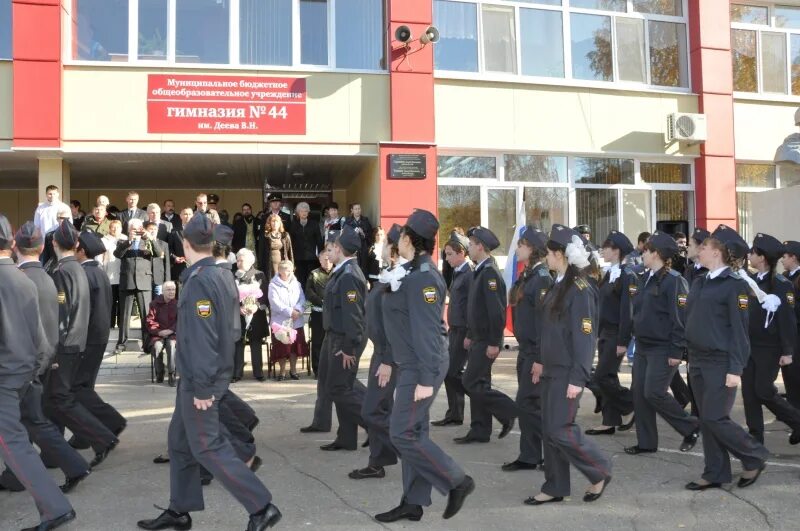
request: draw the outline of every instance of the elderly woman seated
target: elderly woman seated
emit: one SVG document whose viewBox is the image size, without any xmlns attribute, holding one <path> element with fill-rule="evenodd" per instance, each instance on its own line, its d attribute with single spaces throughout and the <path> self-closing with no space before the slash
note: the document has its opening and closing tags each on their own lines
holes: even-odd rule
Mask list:
<svg viewBox="0 0 800 531">
<path fill-rule="evenodd" d="M 177 314 L 176 284 L 172 281 L 166 281 L 162 287 L 162 294 L 154 299 L 151 303 L 146 320 L 146 324 L 149 336 L 148 337 L 149 352 L 156 357 L 155 366 L 157 382 L 162 384 L 165 374 L 165 367 L 163 356 L 166 351 L 167 358 L 166 369 L 168 373 L 168 382 L 170 386 L 175 386 L 175 358 Z"/>
<path fill-rule="evenodd" d="M 293 273 L 294 267 L 292 261 L 284 260 L 279 263 L 278 272 L 270 282 L 268 292 L 270 308 L 270 323 L 272 330 L 272 359 L 278 361 L 280 368 L 277 378 L 278 382 L 286 379 L 286 359 L 290 361 L 290 371 L 288 376 L 293 380 L 299 380 L 296 369 L 296 363 L 297 357 L 308 356 L 308 347 L 305 339 L 303 314 L 306 300 L 302 288 Z"/>
<path fill-rule="evenodd" d="M 253 376 L 259 381 L 264 381 L 262 354 L 262 346 L 268 330 L 266 311 L 268 300 L 267 286 L 269 282 L 265 274 L 254 267 L 255 261 L 255 255 L 249 249 L 243 248 L 236 253 L 237 269 L 235 273 L 236 282 L 240 295 L 240 307 L 242 336 L 235 346 L 233 381 L 237 381 L 243 378 L 245 339 L 249 342 Z M 261 297 L 247 295 L 261 290 Z"/>
</svg>

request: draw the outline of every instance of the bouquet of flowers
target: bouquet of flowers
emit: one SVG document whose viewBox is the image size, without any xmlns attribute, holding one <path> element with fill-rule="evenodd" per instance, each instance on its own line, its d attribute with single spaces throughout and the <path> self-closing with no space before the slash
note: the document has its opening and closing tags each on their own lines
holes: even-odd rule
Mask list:
<svg viewBox="0 0 800 531">
<path fill-rule="evenodd" d="M 297 334 L 296 330 L 292 327 L 293 321 L 291 319 L 284 321 L 283 325 L 276 323 L 272 323 L 271 328 L 274 335 L 280 342 L 287 345 L 292 344 L 296 341 Z"/>
<path fill-rule="evenodd" d="M 264 296 L 259 283 L 256 282 L 240 283 L 238 287 L 240 306 L 245 312 L 244 316 L 245 320 L 246 329 L 248 329 L 255 313 L 260 308 L 259 299 Z"/>
</svg>

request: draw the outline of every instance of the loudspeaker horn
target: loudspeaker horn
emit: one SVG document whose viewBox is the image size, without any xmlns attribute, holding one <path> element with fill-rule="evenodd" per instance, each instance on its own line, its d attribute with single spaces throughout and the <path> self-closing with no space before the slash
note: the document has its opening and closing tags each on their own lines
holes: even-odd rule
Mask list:
<svg viewBox="0 0 800 531">
<path fill-rule="evenodd" d="M 429 26 L 422 35 L 419 40 L 424 45 L 430 44 L 434 44 L 440 40 L 440 34 L 438 29 L 434 26 Z"/>
<path fill-rule="evenodd" d="M 402 25 L 396 28 L 395 35 L 395 39 L 399 42 L 407 44 L 412 40 L 412 33 L 410 28 L 406 25 Z"/>
</svg>

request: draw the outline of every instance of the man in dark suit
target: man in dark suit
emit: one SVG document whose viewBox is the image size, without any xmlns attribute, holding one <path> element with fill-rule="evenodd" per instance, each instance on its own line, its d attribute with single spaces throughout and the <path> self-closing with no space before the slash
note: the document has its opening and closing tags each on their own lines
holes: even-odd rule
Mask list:
<svg viewBox="0 0 800 531">
<path fill-rule="evenodd" d="M 143 222 L 148 219 L 145 211 L 139 208 L 138 209 L 139 194 L 134 191 L 130 191 L 126 197 L 127 208 L 119 212 L 118 219 L 123 223 L 123 232 L 128 233 L 128 223 L 133 219 L 138 219 Z"/>
<path fill-rule="evenodd" d="M 171 279 L 170 265 L 170 253 L 168 244 L 159 238 L 159 231 L 163 226 L 150 221 L 144 224 L 145 229 L 153 246 L 152 270 L 153 290 L 153 297 L 161 295 L 162 286 L 166 281 Z"/>
<path fill-rule="evenodd" d="M 249 203 L 242 204 L 242 218 L 235 220 L 233 227 L 234 233 L 232 245 L 233 252 L 236 253 L 243 248 L 247 248 L 257 256 L 257 243 L 260 235 L 263 230 L 262 220 L 253 215 L 252 208 Z"/>
<path fill-rule="evenodd" d="M 152 203 L 147 206 L 146 214 L 148 219 L 145 221 L 145 225 L 149 222 L 155 224 L 157 228 L 156 233 L 156 238 L 164 242 L 169 242 L 169 235 L 173 230 L 173 226 L 171 222 L 166 221 L 161 218 L 161 207 L 156 203 Z"/>
<path fill-rule="evenodd" d="M 295 275 L 301 286 L 305 287 L 309 275 L 318 265 L 317 257 L 324 247 L 322 238 L 317 224 L 311 222 L 309 218 L 310 208 L 307 202 L 299 202 L 296 208 L 296 215 L 289 230 L 292 242 L 294 259 L 296 268 Z"/>
<path fill-rule="evenodd" d="M 288 231 L 290 226 L 291 220 L 290 214 L 282 210 L 283 204 L 282 194 L 278 193 L 272 193 L 267 196 L 268 209 L 265 213 L 264 219 L 267 220 L 271 214 L 277 214 L 281 219 L 284 226 L 284 230 Z"/>
<path fill-rule="evenodd" d="M 362 215 L 362 206 L 358 203 L 354 203 L 350 205 L 350 216 L 345 220 L 344 225 L 353 227 L 361 240 L 361 247 L 358 253 L 358 263 L 366 278 L 368 276 L 367 265 L 367 260 L 370 248 L 374 243 L 373 227 L 367 217 Z"/>
<path fill-rule="evenodd" d="M 162 210 L 161 219 L 168 222 L 172 224 L 173 230 L 182 229 L 183 225 L 181 218 L 178 213 L 175 212 L 174 208 L 175 204 L 172 199 L 168 199 L 164 201 Z"/>
<path fill-rule="evenodd" d="M 168 246 L 171 265 L 171 276 L 173 281 L 178 282 L 181 274 L 187 267 L 183 242 L 183 228 L 193 216 L 194 212 L 192 208 L 185 208 L 180 213 L 180 219 L 182 223 L 181 228 L 176 228 L 170 235 Z"/>
<path fill-rule="evenodd" d="M 121 261 L 120 282 L 120 300 L 124 301 L 122 305 L 121 322 L 119 328 L 119 335 L 115 352 L 120 352 L 124 350 L 128 337 L 131 316 L 134 298 L 138 304 L 142 331 L 142 339 L 146 337 L 147 332 L 145 318 L 150 304 L 153 285 L 152 280 L 152 274 L 153 244 L 148 233 L 144 231 L 141 220 L 137 218 L 129 221 L 129 239 L 118 243 L 114 255 Z"/>
</svg>

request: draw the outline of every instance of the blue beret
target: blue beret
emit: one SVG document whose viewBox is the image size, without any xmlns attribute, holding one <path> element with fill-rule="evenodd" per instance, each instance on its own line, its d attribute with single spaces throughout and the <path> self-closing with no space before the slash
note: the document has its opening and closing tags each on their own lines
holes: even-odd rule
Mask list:
<svg viewBox="0 0 800 531">
<path fill-rule="evenodd" d="M 79 239 L 79 235 L 77 231 L 69 220 L 62 220 L 59 225 L 54 231 L 54 240 L 61 248 L 69 250 L 70 249 L 74 249 L 78 243 Z"/>
<path fill-rule="evenodd" d="M 464 235 L 454 231 L 450 233 L 450 237 L 447 243 L 448 244 L 461 246 L 465 251 L 468 249 L 469 239 Z"/>
<path fill-rule="evenodd" d="M 529 225 L 525 229 L 519 239 L 527 242 L 536 249 L 541 252 L 546 252 L 546 245 L 548 237 L 546 233 L 542 230 Z"/>
<path fill-rule="evenodd" d="M 328 243 L 335 243 L 338 238 L 341 231 L 342 230 L 329 230 L 326 234 L 325 241 L 326 245 Z"/>
<path fill-rule="evenodd" d="M 28 221 L 19 228 L 15 236 L 15 239 L 17 247 L 25 249 L 35 249 L 42 245 L 44 240 L 40 230 L 35 225 L 32 221 Z"/>
<path fill-rule="evenodd" d="M 783 242 L 784 246 L 784 253 L 795 255 L 796 257 L 800 257 L 800 242 L 790 240 Z"/>
<path fill-rule="evenodd" d="M 346 225 L 339 234 L 336 241 L 344 250 L 350 253 L 354 253 L 361 249 L 361 238 L 352 226 Z"/>
<path fill-rule="evenodd" d="M 785 247 L 783 243 L 776 238 L 770 235 L 762 233 L 758 233 L 753 240 L 752 250 L 759 249 L 767 256 L 774 259 L 783 255 L 785 251 Z"/>
<path fill-rule="evenodd" d="M 388 242 L 393 245 L 396 245 L 399 241 L 401 235 L 402 229 L 400 225 L 395 223 L 389 230 L 386 236 Z"/>
<path fill-rule="evenodd" d="M 733 229 L 721 223 L 716 230 L 710 235 L 722 243 L 734 258 L 743 258 L 748 254 L 749 247 L 744 239 Z"/>
<path fill-rule="evenodd" d="M 583 239 L 577 231 L 561 224 L 553 224 L 548 241 L 552 241 L 560 245 L 565 248 L 572 242 L 573 236 L 578 237 L 583 243 Z"/>
<path fill-rule="evenodd" d="M 186 240 L 193 245 L 210 245 L 214 240 L 214 224 L 208 217 L 202 213 L 196 212 L 184 228 L 183 235 Z"/>
<path fill-rule="evenodd" d="M 634 247 L 632 243 L 628 237 L 623 233 L 612 229 L 605 241 L 611 243 L 615 247 L 620 250 L 622 255 L 626 255 L 633 251 Z"/>
<path fill-rule="evenodd" d="M 652 244 L 657 250 L 673 255 L 678 252 L 678 245 L 674 238 L 670 235 L 660 231 L 655 231 L 648 239 L 648 243 Z"/>
<path fill-rule="evenodd" d="M 214 227 L 214 240 L 221 245 L 228 246 L 232 245 L 232 243 L 234 232 L 232 228 L 221 224 Z"/>
<path fill-rule="evenodd" d="M 500 244 L 499 240 L 493 232 L 489 229 L 484 227 L 478 226 L 469 229 L 467 236 L 474 239 L 483 244 L 486 249 L 490 252 L 497 248 Z"/>
<path fill-rule="evenodd" d="M 421 237 L 427 240 L 434 240 L 439 228 L 439 223 L 435 216 L 429 211 L 421 209 L 417 209 L 409 216 L 406 222 L 406 226 L 408 227 Z"/>
<path fill-rule="evenodd" d="M 705 229 L 701 228 L 695 228 L 691 236 L 691 238 L 695 240 L 696 243 L 700 244 L 704 242 L 710 235 L 709 231 Z"/>
<path fill-rule="evenodd" d="M 82 249 L 89 258 L 93 258 L 99 255 L 104 254 L 106 250 L 101 238 L 97 233 L 90 231 L 82 231 L 79 236 L 79 248 Z"/>
</svg>

